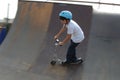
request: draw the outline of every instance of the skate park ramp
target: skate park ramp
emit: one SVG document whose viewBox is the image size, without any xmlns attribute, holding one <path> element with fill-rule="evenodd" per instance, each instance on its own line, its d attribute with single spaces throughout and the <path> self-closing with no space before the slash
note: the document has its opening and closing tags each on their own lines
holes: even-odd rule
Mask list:
<svg viewBox="0 0 120 80">
<path fill-rule="evenodd" d="M 120 43 L 120 38 L 119 34 L 120 26 L 119 28 L 120 15 L 100 13 L 93 11 L 91 6 L 76 5 L 70 4 L 57 3 L 37 2 L 27 2 L 19 1 L 18 9 L 16 17 L 14 22 L 7 36 L 4 41 L 0 47 L 0 79 L 3 80 L 119 80 L 120 78 L 119 76 L 120 72 L 120 57 L 119 59 L 120 53 L 119 55 L 120 49 L 119 51 Z M 67 9 L 73 12 L 74 16 L 73 19 L 81 25 L 81 27 L 85 33 L 85 39 L 80 45 L 77 49 L 77 56 L 81 56 L 85 61 L 82 65 L 74 65 L 64 66 L 58 65 L 52 66 L 51 67 L 50 62 L 53 57 L 53 53 L 57 53 L 60 59 L 65 59 L 65 55 L 69 42 L 63 46 L 58 46 L 57 49 L 54 45 L 54 41 L 53 38 L 56 33 L 58 32 L 62 25 L 59 21 L 58 13 L 62 10 L 65 10 L 63 9 Z M 61 40 L 66 36 L 62 35 L 63 36 L 59 39 Z"/>
</svg>

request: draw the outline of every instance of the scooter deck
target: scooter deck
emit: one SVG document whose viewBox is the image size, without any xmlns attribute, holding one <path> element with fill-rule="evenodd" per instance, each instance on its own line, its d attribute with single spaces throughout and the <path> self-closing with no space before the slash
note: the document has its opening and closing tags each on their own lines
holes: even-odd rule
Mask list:
<svg viewBox="0 0 120 80">
<path fill-rule="evenodd" d="M 70 65 L 74 64 L 72 65 L 78 64 L 82 64 L 83 62 L 82 58 L 81 60 L 80 58 L 78 61 L 71 63 L 64 63 L 64 61 L 60 59 L 56 60 L 53 60 L 49 63 L 52 65 L 58 64 L 65 65 Z"/>
</svg>

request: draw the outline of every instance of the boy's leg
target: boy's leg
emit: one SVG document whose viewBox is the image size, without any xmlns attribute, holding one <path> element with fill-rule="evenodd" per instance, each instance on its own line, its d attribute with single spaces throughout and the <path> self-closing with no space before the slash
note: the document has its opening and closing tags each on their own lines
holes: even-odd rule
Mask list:
<svg viewBox="0 0 120 80">
<path fill-rule="evenodd" d="M 75 62 L 77 60 L 76 53 L 76 47 L 77 47 L 79 43 L 74 43 L 71 39 L 70 47 L 69 45 L 66 57 L 68 63 L 71 62 Z"/>
</svg>

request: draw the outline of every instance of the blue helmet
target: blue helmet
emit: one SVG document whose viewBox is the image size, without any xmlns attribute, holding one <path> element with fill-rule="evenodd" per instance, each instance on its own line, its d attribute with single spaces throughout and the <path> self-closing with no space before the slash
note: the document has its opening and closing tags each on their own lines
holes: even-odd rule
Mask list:
<svg viewBox="0 0 120 80">
<path fill-rule="evenodd" d="M 65 17 L 63 18 L 70 19 L 71 21 L 72 17 L 72 13 L 71 12 L 67 10 L 64 10 L 60 12 L 59 15 L 61 17 Z"/>
</svg>

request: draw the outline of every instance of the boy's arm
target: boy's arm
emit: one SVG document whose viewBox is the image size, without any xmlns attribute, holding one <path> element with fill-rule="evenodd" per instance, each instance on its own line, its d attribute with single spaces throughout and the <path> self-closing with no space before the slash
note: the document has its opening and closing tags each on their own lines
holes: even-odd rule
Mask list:
<svg viewBox="0 0 120 80">
<path fill-rule="evenodd" d="M 63 45 L 71 39 L 71 34 L 67 34 L 65 39 L 61 42 L 59 42 L 59 45 Z"/>
<path fill-rule="evenodd" d="M 64 43 L 68 42 L 71 38 L 71 34 L 67 34 L 66 37 L 62 42 Z"/>
<path fill-rule="evenodd" d="M 54 36 L 54 39 L 57 39 L 66 29 L 66 27 L 64 25 L 59 32 Z"/>
</svg>

